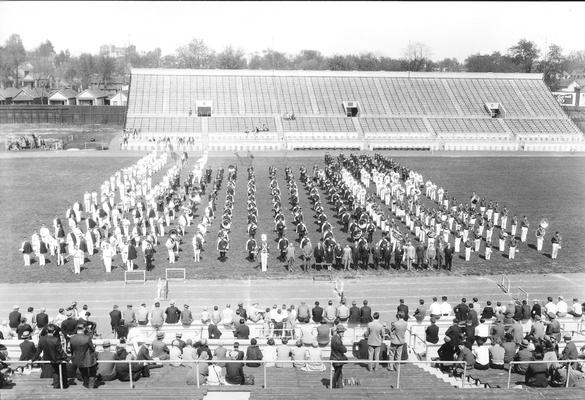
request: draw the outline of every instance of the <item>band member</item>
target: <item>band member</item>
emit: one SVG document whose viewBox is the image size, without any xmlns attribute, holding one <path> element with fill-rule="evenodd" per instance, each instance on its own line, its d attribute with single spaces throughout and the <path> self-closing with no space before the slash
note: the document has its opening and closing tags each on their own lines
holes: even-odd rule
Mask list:
<svg viewBox="0 0 585 400">
<path fill-rule="evenodd" d="M 530 225 L 530 224 L 526 216 L 523 216 L 523 218 L 521 222 L 521 242 L 524 243 L 526 242 L 527 238 L 528 229 Z"/>
<path fill-rule="evenodd" d="M 562 248 L 561 247 L 562 238 L 559 232 L 557 230 L 551 239 L 552 247 L 551 257 L 552 259 L 556 259 L 558 255 L 558 251 Z"/>
<path fill-rule="evenodd" d="M 286 254 L 289 243 L 289 240 L 285 237 L 287 236 L 282 236 L 279 240 L 277 245 L 278 247 L 281 261 L 285 261 L 286 259 Z"/>
<path fill-rule="evenodd" d="M 517 248 L 517 239 L 513 236 L 512 235 L 510 240 L 509 247 L 509 254 L 508 258 L 510 259 L 514 259 Z"/>
<path fill-rule="evenodd" d="M 485 251 L 484 255 L 486 260 L 490 260 L 492 252 L 492 246 L 486 244 Z"/>
<path fill-rule="evenodd" d="M 517 229 L 518 225 L 518 218 L 515 214 L 512 218 L 511 223 L 511 236 L 516 236 Z"/>
<path fill-rule="evenodd" d="M 33 249 L 31 244 L 26 237 L 24 240 L 21 245 L 20 250 L 22 252 L 24 261 L 24 266 L 30 266 L 31 254 L 33 253 Z"/>
<path fill-rule="evenodd" d="M 541 226 L 539 226 L 536 231 L 535 234 L 537 241 L 537 251 L 542 251 L 543 244 L 544 240 L 544 237 L 546 233 L 545 229 Z"/>
<path fill-rule="evenodd" d="M 507 234 L 504 230 L 500 230 L 499 237 L 499 250 L 500 252 L 504 252 L 505 250 L 505 246 Z"/>
<path fill-rule="evenodd" d="M 174 250 L 175 246 L 175 241 L 172 236 L 171 237 L 170 235 L 165 244 L 165 248 L 166 246 L 168 253 L 169 261 L 170 265 L 175 263 L 175 254 Z"/>
<path fill-rule="evenodd" d="M 471 249 L 472 251 L 473 243 L 470 237 L 465 243 L 465 261 L 470 261 Z"/>
<path fill-rule="evenodd" d="M 221 261 L 225 261 L 226 257 L 226 253 L 229 249 L 229 239 L 225 236 L 223 236 L 218 238 L 217 245 L 217 249 L 219 253 L 219 257 Z"/>
<path fill-rule="evenodd" d="M 462 233 L 461 229 L 457 229 L 455 233 L 454 251 L 455 253 L 459 253 L 460 251 L 460 246 L 462 239 Z"/>
<path fill-rule="evenodd" d="M 266 272 L 267 270 L 267 263 L 269 251 L 269 247 L 267 242 L 267 238 L 266 234 L 262 234 L 261 237 L 260 251 L 261 259 L 261 266 L 262 272 Z"/>
<path fill-rule="evenodd" d="M 250 236 L 246 243 L 246 250 L 248 254 L 248 255 L 247 259 L 250 261 L 254 261 L 256 256 L 257 244 L 257 243 L 254 237 Z"/>
</svg>

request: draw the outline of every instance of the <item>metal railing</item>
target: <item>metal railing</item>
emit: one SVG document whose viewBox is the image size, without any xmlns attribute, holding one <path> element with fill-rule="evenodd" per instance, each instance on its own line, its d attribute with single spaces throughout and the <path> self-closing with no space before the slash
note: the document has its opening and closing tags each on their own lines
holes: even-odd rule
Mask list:
<svg viewBox="0 0 585 400">
<path fill-rule="evenodd" d="M 131 389 L 134 389 L 134 380 L 132 374 L 132 364 L 141 364 L 140 369 L 144 365 L 153 364 L 157 365 L 172 364 L 195 364 L 196 385 L 199 389 L 202 384 L 200 379 L 199 364 L 203 363 L 208 364 L 231 363 L 247 364 L 249 363 L 262 364 L 264 383 L 263 388 L 268 388 L 267 373 L 267 368 L 266 364 L 292 364 L 301 362 L 309 364 L 320 364 L 329 365 L 329 389 L 333 389 L 333 385 L 334 363 L 353 364 L 366 364 L 373 363 L 396 364 L 395 368 L 397 373 L 396 380 L 396 389 L 400 389 L 401 369 L 401 365 L 406 364 L 414 365 L 423 364 L 434 364 L 438 362 L 434 361 L 421 361 L 365 360 L 304 360 L 300 361 L 290 360 L 218 360 L 214 359 L 212 360 L 97 360 L 97 364 L 102 363 L 119 364 L 124 363 L 128 363 L 129 367 L 129 384 Z M 68 361 L 62 361 L 57 363 L 42 360 L 36 361 L 27 361 L 5 360 L 4 364 L 22 364 L 26 366 L 34 364 L 68 364 Z M 465 361 L 441 361 L 440 364 L 447 365 L 451 364 L 463 367 L 461 382 L 461 389 L 464 385 L 467 365 Z M 59 381 L 60 389 L 63 389 L 63 368 L 59 368 Z"/>
<path fill-rule="evenodd" d="M 556 362 L 562 364 L 566 363 L 567 374 L 566 377 L 565 387 L 569 387 L 570 376 L 570 372 L 572 368 L 570 364 L 576 362 L 580 363 L 584 361 L 582 360 L 535 360 L 533 361 L 511 361 L 509 365 L 507 385 L 507 389 L 510 389 L 511 379 L 512 374 L 513 370 L 513 365 L 526 364 L 539 364 L 546 363 L 548 364 Z"/>
</svg>

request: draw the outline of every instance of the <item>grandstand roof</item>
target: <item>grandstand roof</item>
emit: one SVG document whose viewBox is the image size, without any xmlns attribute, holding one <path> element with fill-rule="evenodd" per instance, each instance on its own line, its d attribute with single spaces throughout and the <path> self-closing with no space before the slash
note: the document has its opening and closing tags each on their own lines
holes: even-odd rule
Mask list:
<svg viewBox="0 0 585 400">
<path fill-rule="evenodd" d="M 160 75 L 191 76 L 291 76 L 309 77 L 311 76 L 322 77 L 380 77 L 415 78 L 478 79 L 521 79 L 542 80 L 544 74 L 540 73 L 479 73 L 457 72 L 418 72 L 396 71 L 337 71 L 321 70 L 317 71 L 301 70 L 256 70 L 196 69 L 147 69 L 134 68 L 130 71 L 134 75 Z"/>
</svg>

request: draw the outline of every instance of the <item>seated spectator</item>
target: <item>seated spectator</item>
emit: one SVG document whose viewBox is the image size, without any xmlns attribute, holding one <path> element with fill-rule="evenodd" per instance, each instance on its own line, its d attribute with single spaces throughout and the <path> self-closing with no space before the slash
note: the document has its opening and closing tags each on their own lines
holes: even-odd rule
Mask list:
<svg viewBox="0 0 585 400">
<path fill-rule="evenodd" d="M 169 360 L 174 362 L 169 363 L 171 364 L 170 365 L 178 367 L 182 365 L 181 363 L 182 359 L 182 351 L 180 347 L 180 344 L 178 340 L 173 340 L 169 352 Z"/>
<path fill-rule="evenodd" d="M 115 363 L 107 361 L 112 361 L 116 359 L 116 353 L 111 351 L 111 345 L 109 340 L 105 340 L 102 342 L 103 352 L 96 352 L 97 358 L 99 362 L 97 369 L 97 381 L 99 382 L 112 381 L 116 379 Z"/>
<path fill-rule="evenodd" d="M 528 363 L 524 374 L 525 376 L 525 385 L 533 387 L 539 387 L 543 388 L 548 386 L 549 371 L 545 363 Z M 542 361 L 542 355 L 539 351 L 534 357 L 535 361 Z"/>
<path fill-rule="evenodd" d="M 477 344 L 477 347 L 471 351 L 475 357 L 474 369 L 485 370 L 489 369 L 490 361 L 490 356 L 489 347 L 482 342 Z"/>
<path fill-rule="evenodd" d="M 494 317 L 495 314 L 492 305 L 491 301 L 488 300 L 486 303 L 486 307 L 482 310 L 481 317 L 482 318 L 486 320 L 489 320 Z"/>
<path fill-rule="evenodd" d="M 249 326 L 245 325 L 245 320 L 241 317 L 238 322 L 239 322 L 234 332 L 234 337 L 237 339 L 249 339 L 250 331 Z"/>
<path fill-rule="evenodd" d="M 197 354 L 199 357 L 202 353 L 203 352 L 207 352 L 210 360 L 211 358 L 212 360 L 213 355 L 211 350 L 208 345 L 207 339 L 203 338 L 199 343 L 199 345 L 197 348 Z M 223 359 L 226 359 L 224 356 Z"/>
<path fill-rule="evenodd" d="M 129 363 L 115 363 L 115 371 L 117 379 L 125 382 L 130 381 L 130 368 Z M 139 363 L 132 362 L 132 380 L 135 381 L 139 380 L 142 376 L 149 376 L 148 368 L 146 368 L 147 373 L 142 365 Z M 126 349 L 122 347 L 118 347 L 116 351 L 116 355 L 115 360 L 133 360 L 133 356 L 127 353 Z"/>
<path fill-rule="evenodd" d="M 583 308 L 581 302 L 580 304 L 578 298 L 573 298 L 573 304 L 571 308 L 568 312 L 568 314 L 569 314 L 576 318 L 581 318 L 583 313 Z"/>
<path fill-rule="evenodd" d="M 16 331 L 17 336 L 19 340 L 23 340 L 23 333 L 25 332 L 29 332 L 29 333 L 33 331 L 33 329 L 26 318 L 22 317 L 20 324 L 17 326 Z"/>
<path fill-rule="evenodd" d="M 303 346 L 302 342 L 299 338 L 296 342 L 296 347 L 292 348 L 291 351 L 292 360 L 294 361 L 293 366 L 296 368 L 300 369 L 304 368 L 306 363 L 304 361 L 306 357 L 307 351 Z"/>
<path fill-rule="evenodd" d="M 425 329 L 425 340 L 430 343 L 435 344 L 439 343 L 439 328 L 436 324 L 436 318 L 432 316 L 430 320 L 431 324 Z"/>
<path fill-rule="evenodd" d="M 274 339 L 270 338 L 267 342 L 267 346 L 263 349 L 263 361 L 268 361 L 265 363 L 266 367 L 274 367 L 277 356 L 275 344 Z"/>
<path fill-rule="evenodd" d="M 508 333 L 506 333 L 505 338 L 505 342 L 503 342 L 502 346 L 505 350 L 504 359 L 505 364 L 507 365 L 512 361 L 513 361 L 516 353 L 517 347 L 512 334 Z"/>
<path fill-rule="evenodd" d="M 465 361 L 466 365 L 462 364 L 458 365 L 455 370 L 454 373 L 455 376 L 461 376 L 464 370 L 466 373 L 470 370 L 474 369 L 475 361 L 475 357 L 471 350 L 463 343 L 460 343 L 458 347 L 459 349 L 459 353 L 457 361 Z"/>
<path fill-rule="evenodd" d="M 515 354 L 514 361 L 533 361 L 534 357 L 533 353 L 528 348 L 529 344 L 528 340 L 525 339 L 521 342 L 519 351 Z M 529 364 L 514 364 L 513 372 L 524 375 L 528 368 Z M 547 364 L 542 364 L 545 365 Z"/>
<path fill-rule="evenodd" d="M 226 384 L 224 372 L 223 368 L 212 362 L 210 362 L 208 368 L 207 385 L 214 386 L 224 385 Z"/>
<path fill-rule="evenodd" d="M 451 338 L 448 336 L 444 336 L 444 343 L 439 347 L 438 351 L 439 361 L 454 361 L 455 351 L 455 347 L 452 342 Z M 437 365 L 443 372 L 447 372 L 453 370 L 453 364 L 447 364 L 443 365 L 439 363 Z"/>
<path fill-rule="evenodd" d="M 194 360 L 198 358 L 196 351 L 193 346 L 192 340 L 191 339 L 187 339 L 185 343 L 185 347 L 182 349 L 183 355 L 183 360 L 189 361 Z M 194 365 L 192 364 L 184 364 L 187 365 Z"/>
<path fill-rule="evenodd" d="M 553 371 L 559 368 L 561 366 L 558 362 L 558 355 L 554 345 L 550 340 L 546 340 L 544 343 L 543 361 L 547 361 L 547 367 L 549 371 Z"/>
<path fill-rule="evenodd" d="M 35 356 L 37 350 L 35 344 L 31 340 L 31 332 L 25 331 L 22 335 L 23 340 L 20 344 L 20 356 L 19 361 L 28 361 L 32 360 Z M 20 369 L 23 370 L 24 366 L 21 365 Z"/>
<path fill-rule="evenodd" d="M 165 333 L 160 331 L 156 335 L 156 339 L 152 343 L 152 355 L 153 359 L 160 360 L 169 360 L 170 356 L 169 355 L 170 352 L 167 346 L 163 341 Z"/>
<path fill-rule="evenodd" d="M 304 346 L 310 347 L 315 339 L 314 332 L 314 328 L 312 325 L 308 324 L 301 324 L 300 327 L 300 337 Z"/>
<path fill-rule="evenodd" d="M 3 320 L 0 327 L 0 339 L 5 340 L 10 340 L 15 337 L 13 330 L 9 327 L 8 322 L 7 320 Z"/>
<path fill-rule="evenodd" d="M 486 322 L 486 320 L 482 317 L 479 322 L 481 322 L 475 328 L 475 340 L 478 345 L 482 342 L 482 344 L 486 342 L 489 336 L 489 326 Z"/>
<path fill-rule="evenodd" d="M 213 322 L 208 325 L 208 335 L 209 339 L 218 339 L 221 337 L 222 333 Z"/>
<path fill-rule="evenodd" d="M 369 349 L 368 340 L 368 336 L 367 332 L 364 332 L 363 336 L 359 341 L 354 343 L 352 347 L 352 353 L 354 357 L 354 358 L 362 360 L 367 360 L 369 355 L 368 356 Z"/>
<path fill-rule="evenodd" d="M 202 324 L 206 325 L 211 322 L 211 317 L 209 312 L 208 311 L 208 307 L 206 306 L 204 306 L 201 315 L 200 319 Z"/>
<path fill-rule="evenodd" d="M 323 319 L 320 324 L 317 328 L 317 341 L 320 347 L 325 347 L 329 345 L 331 337 L 331 328 L 330 326 L 325 319 Z"/>
<path fill-rule="evenodd" d="M 495 369 L 504 369 L 504 363 L 505 351 L 501 344 L 500 339 L 491 340 L 491 345 L 489 349 L 490 364 L 490 368 Z"/>
<path fill-rule="evenodd" d="M 581 371 L 570 367 L 569 375 L 569 379 L 568 386 L 566 380 L 568 371 L 566 367 L 562 367 L 554 370 L 551 375 L 550 385 L 556 387 L 577 387 L 581 388 L 585 387 L 585 372 Z"/>
<path fill-rule="evenodd" d="M 250 342 L 250 346 L 247 347 L 246 354 L 246 360 L 262 360 L 263 358 L 263 354 L 258 345 L 257 344 L 257 340 L 253 337 Z M 246 363 L 246 366 L 251 367 L 258 367 L 262 364 L 258 363 L 252 363 L 248 362 L 250 363 Z"/>
<path fill-rule="evenodd" d="M 325 366 L 322 362 L 321 353 L 321 349 L 318 344 L 318 342 L 314 341 L 311 347 L 307 351 L 306 358 L 307 362 L 305 366 L 304 371 L 313 372 L 321 372 L 326 370 Z"/>
<path fill-rule="evenodd" d="M 288 339 L 285 337 L 281 338 L 282 344 L 277 346 L 276 350 L 277 354 L 277 361 L 290 361 L 291 351 L 290 347 L 288 345 Z M 293 363 L 282 362 L 277 362 L 276 365 L 277 368 L 291 368 Z"/>
<path fill-rule="evenodd" d="M 199 370 L 199 384 L 206 384 L 209 371 L 209 363 L 205 362 L 201 362 L 197 364 L 187 364 L 185 365 L 189 368 L 189 372 L 187 373 L 186 380 L 187 385 L 197 385 L 197 376 L 196 378 L 197 370 L 197 365 Z M 198 359 L 204 361 L 209 360 L 207 352 L 202 352 Z M 196 353 L 193 352 L 194 356 L 197 357 Z M 188 345 L 186 349 L 190 346 Z"/>
<path fill-rule="evenodd" d="M 243 363 L 227 362 L 225 368 L 226 372 L 225 379 L 227 383 L 234 385 L 239 385 L 244 384 L 244 379 Z M 243 352 L 238 351 L 236 352 L 231 352 L 231 359 L 236 360 L 243 360 L 244 356 Z"/>
</svg>

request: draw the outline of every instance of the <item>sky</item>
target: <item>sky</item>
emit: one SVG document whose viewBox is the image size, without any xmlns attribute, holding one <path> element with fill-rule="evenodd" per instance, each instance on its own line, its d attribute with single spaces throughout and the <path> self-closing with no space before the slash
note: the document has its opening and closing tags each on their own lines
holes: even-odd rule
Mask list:
<svg viewBox="0 0 585 400">
<path fill-rule="evenodd" d="M 13 32 L 20 35 L 27 50 L 34 48 L 49 38 L 57 51 L 68 49 L 75 55 L 85 52 L 98 53 L 101 44 L 126 45 L 131 42 L 140 52 L 160 47 L 164 55 L 172 53 L 196 36 L 217 52 L 230 45 L 251 54 L 270 48 L 292 54 L 304 49 L 315 49 L 326 55 L 372 53 L 378 56 L 401 57 L 409 43 L 422 42 L 430 49 L 430 58 L 437 60 L 453 56 L 462 61 L 470 54 L 504 52 L 522 38 L 533 40 L 542 50 L 552 43 L 562 46 L 565 53 L 585 49 L 585 2 L 362 2 L 341 2 L 329 1 L 307 2 L 116 2 L 0 1 L 0 43 L 4 43 Z"/>
</svg>

